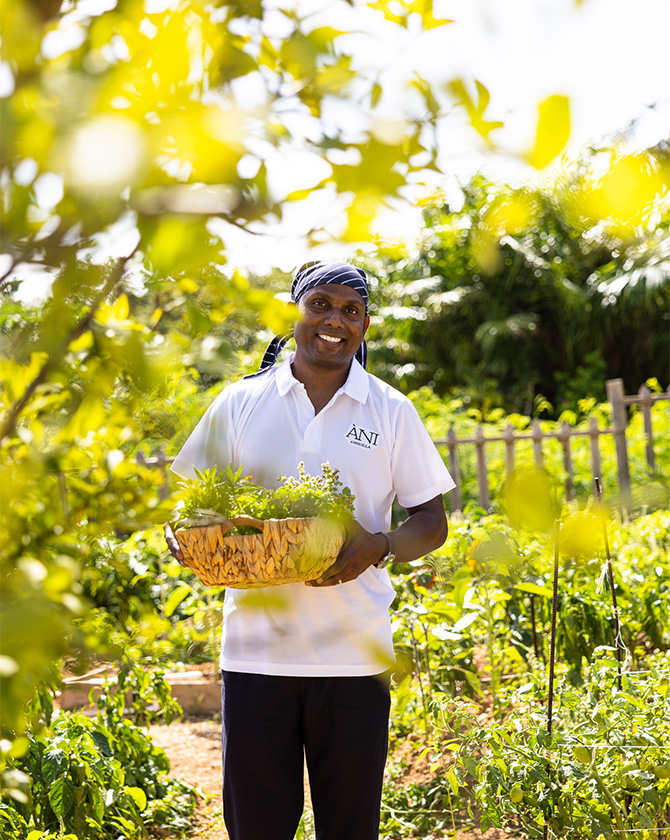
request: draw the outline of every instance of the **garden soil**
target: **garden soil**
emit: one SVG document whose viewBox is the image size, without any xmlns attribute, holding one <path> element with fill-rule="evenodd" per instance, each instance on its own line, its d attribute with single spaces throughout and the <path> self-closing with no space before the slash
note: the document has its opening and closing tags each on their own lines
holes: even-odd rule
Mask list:
<svg viewBox="0 0 670 840">
<path fill-rule="evenodd" d="M 221 816 L 221 789 L 220 724 L 216 721 L 193 718 L 173 723 L 168 726 L 152 726 L 150 732 L 153 742 L 165 750 L 171 762 L 171 775 L 178 777 L 196 786 L 202 794 L 196 813 L 195 827 L 188 840 L 229 840 Z M 482 834 L 478 829 L 457 830 L 456 840 L 517 840 L 500 830 L 490 829 Z M 419 764 L 409 775 L 412 781 L 420 781 L 425 768 Z M 305 801 L 309 803 L 309 789 L 305 783 Z M 453 840 L 453 834 L 444 834 L 444 840 Z"/>
</svg>

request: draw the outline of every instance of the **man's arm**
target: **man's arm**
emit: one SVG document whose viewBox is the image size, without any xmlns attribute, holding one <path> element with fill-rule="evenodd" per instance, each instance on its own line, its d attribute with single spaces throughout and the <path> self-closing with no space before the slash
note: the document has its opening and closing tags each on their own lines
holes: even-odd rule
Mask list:
<svg viewBox="0 0 670 840">
<path fill-rule="evenodd" d="M 392 533 L 397 563 L 407 563 L 419 558 L 442 545 L 447 538 L 448 526 L 442 496 L 440 495 L 420 505 L 407 509 L 408 517 Z M 387 539 L 381 534 L 374 534 L 365 530 L 358 522 L 354 521 L 351 526 L 349 536 L 336 561 L 319 580 L 307 583 L 313 586 L 330 586 L 356 579 L 364 570 L 378 562 L 387 553 Z"/>
<path fill-rule="evenodd" d="M 185 565 L 183 555 L 180 546 L 174 533 L 174 531 L 170 523 L 164 523 L 164 535 L 169 551 L 181 565 Z"/>
</svg>

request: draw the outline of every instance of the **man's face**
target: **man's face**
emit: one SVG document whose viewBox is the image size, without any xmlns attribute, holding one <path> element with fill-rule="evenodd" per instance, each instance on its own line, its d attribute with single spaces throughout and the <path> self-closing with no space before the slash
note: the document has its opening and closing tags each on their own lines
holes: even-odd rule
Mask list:
<svg viewBox="0 0 670 840">
<path fill-rule="evenodd" d="M 308 290 L 300 299 L 298 306 L 302 317 L 294 326 L 296 345 L 296 359 L 312 366 L 347 367 L 361 344 L 369 323 L 369 318 L 366 314 L 364 301 L 360 294 L 349 286 L 336 284 L 323 284 Z"/>
</svg>

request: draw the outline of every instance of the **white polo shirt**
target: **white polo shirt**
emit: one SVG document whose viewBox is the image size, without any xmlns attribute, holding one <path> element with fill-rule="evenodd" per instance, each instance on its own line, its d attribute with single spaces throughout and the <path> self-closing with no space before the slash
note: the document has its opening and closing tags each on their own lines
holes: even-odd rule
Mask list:
<svg viewBox="0 0 670 840">
<path fill-rule="evenodd" d="M 411 402 L 398 391 L 367 372 L 354 358 L 347 381 L 317 415 L 302 384 L 292 375 L 290 359 L 262 374 L 227 386 L 213 402 L 177 456 L 171 468 L 182 477 L 195 478 L 195 469 L 240 467 L 259 485 L 277 488 L 279 475 L 297 475 L 297 465 L 303 461 L 307 472 L 318 476 L 325 461 L 339 470 L 341 481 L 355 493 L 355 518 L 370 532 L 390 530 L 393 498 L 406 508 L 414 507 L 454 488 L 454 483 Z M 250 590 L 225 590 L 220 663 L 224 670 L 285 676 L 362 676 L 383 672 L 394 659 L 389 608 L 395 596 L 387 571 L 370 567 L 354 581 L 323 588 L 297 584 Z"/>
</svg>

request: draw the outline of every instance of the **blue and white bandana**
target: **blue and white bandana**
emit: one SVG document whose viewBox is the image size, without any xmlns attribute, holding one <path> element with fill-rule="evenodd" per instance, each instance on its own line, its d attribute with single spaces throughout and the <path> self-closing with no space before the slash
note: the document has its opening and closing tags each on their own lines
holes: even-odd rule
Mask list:
<svg viewBox="0 0 670 840">
<path fill-rule="evenodd" d="M 304 264 L 297 272 L 291 286 L 291 301 L 297 304 L 303 295 L 309 290 L 320 285 L 329 284 L 346 285 L 356 290 L 364 300 L 366 315 L 368 308 L 368 296 L 367 277 L 365 272 L 347 263 L 335 261 L 315 261 Z M 275 336 L 267 347 L 258 371 L 244 378 L 249 378 L 263 373 L 274 365 L 281 351 L 293 334 L 292 330 L 284 336 Z M 367 346 L 364 340 L 354 356 L 365 369 L 367 361 Z"/>
<path fill-rule="evenodd" d="M 364 298 L 367 315 L 368 297 L 367 278 L 365 272 L 347 263 L 341 262 L 335 262 L 316 261 L 304 264 L 297 272 L 291 287 L 291 300 L 297 304 L 305 292 L 319 285 L 330 284 L 347 285 L 356 290 Z"/>
</svg>

